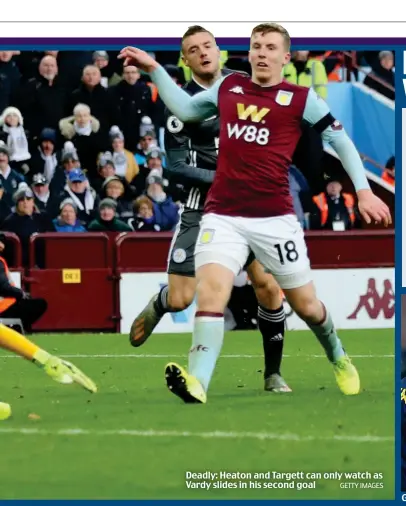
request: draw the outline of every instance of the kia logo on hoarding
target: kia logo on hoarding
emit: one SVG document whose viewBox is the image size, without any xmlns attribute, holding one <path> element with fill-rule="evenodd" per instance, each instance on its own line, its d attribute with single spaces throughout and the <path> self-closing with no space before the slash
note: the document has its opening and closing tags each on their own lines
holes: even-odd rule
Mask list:
<svg viewBox="0 0 406 506">
<path fill-rule="evenodd" d="M 346 318 L 351 319 L 356 319 L 359 313 L 364 308 L 369 317 L 374 320 L 378 318 L 381 313 L 382 313 L 385 319 L 393 319 L 395 308 L 395 296 L 391 281 L 387 279 L 383 281 L 383 291 L 382 295 L 379 294 L 376 285 L 376 280 L 373 278 L 369 278 L 368 280 L 365 294 L 360 296 L 358 304 L 354 311 Z"/>
</svg>

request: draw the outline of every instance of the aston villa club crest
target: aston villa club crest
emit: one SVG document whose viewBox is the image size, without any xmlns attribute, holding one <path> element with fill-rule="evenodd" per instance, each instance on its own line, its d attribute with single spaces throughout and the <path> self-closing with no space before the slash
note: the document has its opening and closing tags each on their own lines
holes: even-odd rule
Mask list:
<svg viewBox="0 0 406 506">
<path fill-rule="evenodd" d="M 275 99 L 276 103 L 282 106 L 289 106 L 291 103 L 293 96 L 293 92 L 287 91 L 279 90 L 277 94 Z"/>
</svg>

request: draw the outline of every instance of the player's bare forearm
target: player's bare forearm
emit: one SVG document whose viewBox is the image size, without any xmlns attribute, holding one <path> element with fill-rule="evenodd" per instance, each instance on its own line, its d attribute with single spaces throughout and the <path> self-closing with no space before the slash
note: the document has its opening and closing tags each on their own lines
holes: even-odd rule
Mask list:
<svg viewBox="0 0 406 506">
<path fill-rule="evenodd" d="M 176 84 L 162 66 L 158 66 L 155 70 L 150 73 L 151 79 L 157 86 L 161 98 L 169 110 L 183 122 L 195 122 L 204 120 L 217 112 L 217 89 L 212 88 L 193 96 L 190 95 Z"/>
</svg>

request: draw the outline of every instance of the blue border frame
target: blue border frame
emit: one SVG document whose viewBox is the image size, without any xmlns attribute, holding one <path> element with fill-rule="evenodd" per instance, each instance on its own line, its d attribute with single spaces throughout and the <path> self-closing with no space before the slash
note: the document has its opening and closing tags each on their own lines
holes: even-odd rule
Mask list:
<svg viewBox="0 0 406 506">
<path fill-rule="evenodd" d="M 395 236 L 395 266 L 399 266 L 395 271 L 395 379 L 396 392 L 395 399 L 395 459 L 396 469 L 395 476 L 396 498 L 401 498 L 401 482 L 400 475 L 401 453 L 401 448 L 398 443 L 400 436 L 400 426 L 401 408 L 399 395 L 400 391 L 401 365 L 401 319 L 402 277 L 402 196 L 401 190 L 402 184 L 402 170 L 398 171 L 396 183 L 398 189 L 395 193 L 395 227 L 398 232 Z M 395 65 L 398 70 L 396 76 L 395 118 L 396 122 L 395 128 L 396 134 L 395 157 L 398 167 L 402 167 L 402 108 L 406 106 L 406 99 L 402 84 L 403 74 L 403 50 L 396 50 L 396 56 Z"/>
<path fill-rule="evenodd" d="M 63 37 L 55 38 L 38 37 L 34 38 L 12 37 L 4 38 L 0 38 L 0 49 L 32 50 L 35 46 L 35 50 L 49 49 L 80 50 L 90 50 L 101 49 L 116 50 L 129 45 L 136 45 L 145 50 L 170 50 L 179 51 L 181 38 L 173 38 L 117 37 L 113 38 L 103 37 L 83 38 L 77 37 L 67 38 Z M 346 49 L 372 50 L 395 49 L 401 46 L 406 46 L 406 38 L 370 38 L 328 38 L 310 38 L 292 38 L 293 50 L 297 46 L 307 49 L 323 49 L 327 48 L 339 50 Z M 218 45 L 230 50 L 249 50 L 249 38 L 242 38 L 216 37 Z"/>
<path fill-rule="evenodd" d="M 88 38 L 0 38 L 0 49 L 29 50 L 43 50 L 47 49 L 64 50 L 94 50 L 102 48 L 106 50 L 118 50 L 128 45 L 135 45 L 145 50 L 156 50 L 179 51 L 181 38 L 131 38 L 127 37 L 113 38 L 104 37 Z M 402 116 L 402 107 L 406 107 L 406 99 L 402 84 L 403 72 L 403 50 L 406 50 L 406 38 L 393 38 L 387 37 L 349 38 L 292 38 L 292 47 L 304 49 L 359 50 L 380 50 L 387 49 L 396 50 L 396 92 L 396 137 L 400 139 L 396 144 L 395 155 L 398 166 L 400 166 L 402 153 L 401 144 Z M 402 273 L 400 268 L 395 270 L 395 408 L 395 438 L 398 436 L 400 411 L 399 397 L 401 364 L 400 357 L 401 330 L 400 321 L 400 305 L 402 286 Z M 111 504 L 135 503 L 145 505 L 178 506 L 180 501 L 185 506 L 192 506 L 196 503 L 210 504 L 214 506 L 223 506 L 225 502 L 231 503 L 236 502 L 231 500 L 196 500 L 136 500 L 132 501 L 98 500 L 93 500 L 92 503 L 103 504 L 107 502 Z M 396 227 L 399 233 L 395 234 L 395 264 L 402 266 L 402 221 L 401 194 L 399 190 L 395 194 L 395 213 Z M 266 503 L 288 506 L 304 503 L 315 502 L 319 505 L 330 504 L 336 504 L 355 505 L 360 503 L 369 504 L 370 500 L 357 501 L 333 500 L 272 500 L 268 501 L 244 500 L 244 504 Z M 380 505 L 392 505 L 401 500 L 400 485 L 400 447 L 395 440 L 395 500 L 382 500 L 373 502 Z M 249 38 L 228 38 L 220 37 L 216 39 L 219 46 L 230 51 L 237 50 L 247 51 L 249 46 Z M 88 506 L 89 500 L 52 500 L 42 501 L 37 499 L 34 503 L 41 503 L 67 505 L 73 502 L 79 506 Z M 12 504 L 21 505 L 33 504 L 33 500 L 14 500 Z M 397 174 L 397 186 L 401 189 L 402 179 L 401 172 Z M 5 504 L 10 501 L 0 500 L 0 504 Z"/>
</svg>

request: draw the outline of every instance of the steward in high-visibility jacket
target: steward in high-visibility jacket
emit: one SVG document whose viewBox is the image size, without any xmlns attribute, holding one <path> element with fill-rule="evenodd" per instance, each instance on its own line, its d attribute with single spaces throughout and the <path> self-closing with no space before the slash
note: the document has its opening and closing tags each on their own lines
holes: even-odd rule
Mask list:
<svg viewBox="0 0 406 506">
<path fill-rule="evenodd" d="M 0 233 L 0 319 L 21 319 L 24 329 L 30 331 L 32 324 L 38 320 L 43 315 L 47 309 L 47 301 L 41 298 L 31 298 L 31 296 L 16 286 L 10 274 L 9 268 L 5 259 L 1 256 L 1 252 L 5 249 L 5 235 Z"/>
<path fill-rule="evenodd" d="M 382 179 L 389 184 L 393 186 L 395 186 L 395 158 L 393 155 L 392 158 L 391 156 L 387 162 L 386 161 L 385 169 L 382 174 Z"/>
<path fill-rule="evenodd" d="M 14 304 L 18 300 L 22 299 L 24 296 L 24 291 L 16 287 L 14 282 L 11 277 L 7 263 L 5 259 L 0 256 L 0 315 Z"/>
<path fill-rule="evenodd" d="M 382 179 L 386 182 L 392 186 L 395 186 L 395 179 L 393 175 L 393 171 L 391 171 L 385 170 L 382 174 Z"/>
<path fill-rule="evenodd" d="M 313 197 L 313 201 L 319 210 L 320 214 L 320 220 L 321 228 L 332 229 L 332 230 L 341 231 L 352 229 L 356 223 L 355 204 L 355 198 L 350 194 L 342 192 L 338 197 L 334 198 L 331 197 L 324 192 L 323 192 Z"/>
<path fill-rule="evenodd" d="M 312 87 L 314 90 L 321 98 L 326 99 L 327 95 L 327 87 L 328 79 L 324 63 L 314 58 L 309 58 L 306 62 L 298 61 L 292 61 L 286 65 L 283 70 L 283 76 L 285 80 L 293 84 L 309 88 Z"/>
</svg>

